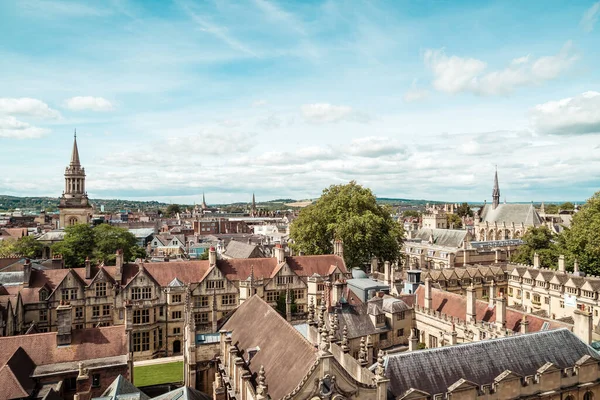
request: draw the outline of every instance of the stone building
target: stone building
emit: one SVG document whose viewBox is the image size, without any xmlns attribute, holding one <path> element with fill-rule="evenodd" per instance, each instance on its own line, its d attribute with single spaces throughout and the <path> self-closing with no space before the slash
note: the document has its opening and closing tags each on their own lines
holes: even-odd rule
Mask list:
<svg viewBox="0 0 600 400">
<path fill-rule="evenodd" d="M 475 291 L 476 298 L 487 300 L 492 294 L 505 295 L 507 291 L 508 283 L 505 267 L 498 265 L 468 265 L 466 266 L 439 270 L 433 269 L 425 269 L 420 271 L 420 282 L 430 278 L 432 286 L 442 290 L 463 295 L 466 295 L 468 288 L 473 287 Z M 407 276 L 412 271 L 406 271 Z"/>
<path fill-rule="evenodd" d="M 522 237 L 529 228 L 542 226 L 543 222 L 533 204 L 500 204 L 500 191 L 498 183 L 498 176 L 496 171 L 494 179 L 494 185 L 491 204 L 485 203 L 478 213 L 475 218 L 474 227 L 476 240 L 481 241 L 491 241 L 513 239 L 518 239 Z"/>
<path fill-rule="evenodd" d="M 89 203 L 87 193 L 85 189 L 85 170 L 80 163 L 79 154 L 75 134 L 73 145 L 71 160 L 69 165 L 65 170 L 65 187 L 58 206 L 60 213 L 60 227 L 62 228 L 80 223 L 90 223 L 92 214 L 92 208 Z"/>
<path fill-rule="evenodd" d="M 132 346 L 136 360 L 164 355 L 181 354 L 184 326 L 184 309 L 187 290 L 191 293 L 189 299 L 194 311 L 193 315 L 198 333 L 216 332 L 219 323 L 241 303 L 256 294 L 275 307 L 278 300 L 287 293 L 293 300 L 297 315 L 288 314 L 289 319 L 305 316 L 309 296 L 320 297 L 325 283 L 344 278 L 347 272 L 342 256 L 332 255 L 286 257 L 283 247 L 274 248 L 275 258 L 218 260 L 214 248 L 209 253 L 209 260 L 153 263 L 125 263 L 121 251 L 116 256 L 116 266 L 92 266 L 89 260 L 84 268 L 45 270 L 32 269 L 30 263 L 26 263 L 19 281 L 0 286 L 0 309 L 4 320 L 3 336 L 24 334 L 33 324 L 38 332 L 54 331 L 58 329 L 58 308 L 63 301 L 70 301 L 72 316 L 72 328 L 76 330 L 101 326 L 126 324 L 125 315 L 130 316 L 133 331 Z"/>
</svg>

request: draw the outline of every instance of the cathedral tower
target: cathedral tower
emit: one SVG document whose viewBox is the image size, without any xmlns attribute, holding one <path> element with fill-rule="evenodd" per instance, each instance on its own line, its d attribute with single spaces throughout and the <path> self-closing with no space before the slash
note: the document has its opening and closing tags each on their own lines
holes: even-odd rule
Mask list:
<svg viewBox="0 0 600 400">
<path fill-rule="evenodd" d="M 87 194 L 85 190 L 85 169 L 81 167 L 75 132 L 70 164 L 65 170 L 65 189 L 60 199 L 59 207 L 60 213 L 60 227 L 62 228 L 79 223 L 89 223 L 91 219 L 92 209 L 89 203 Z"/>
<path fill-rule="evenodd" d="M 496 169 L 494 181 L 494 185 L 493 189 L 492 198 L 493 200 L 492 209 L 496 209 L 498 207 L 500 200 L 500 192 L 498 182 L 498 178 L 497 169 Z"/>
</svg>

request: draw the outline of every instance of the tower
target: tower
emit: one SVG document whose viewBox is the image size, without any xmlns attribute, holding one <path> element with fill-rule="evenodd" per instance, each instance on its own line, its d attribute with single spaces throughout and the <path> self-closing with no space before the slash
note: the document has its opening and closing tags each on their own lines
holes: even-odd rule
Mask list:
<svg viewBox="0 0 600 400">
<path fill-rule="evenodd" d="M 60 199 L 59 207 L 60 213 L 60 227 L 64 227 L 81 223 L 89 223 L 91 219 L 92 209 L 89 203 L 87 194 L 85 190 L 85 169 L 81 167 L 75 131 L 71 158 L 69 166 L 65 170 L 65 189 Z"/>
<path fill-rule="evenodd" d="M 500 200 L 500 192 L 498 183 L 498 179 L 497 168 L 496 168 L 494 180 L 494 184 L 492 196 L 493 201 L 492 208 L 492 209 L 496 209 L 498 207 Z"/>
<path fill-rule="evenodd" d="M 255 194 L 253 193 L 252 197 L 251 214 L 252 217 L 256 217 L 257 215 L 256 209 Z"/>
</svg>

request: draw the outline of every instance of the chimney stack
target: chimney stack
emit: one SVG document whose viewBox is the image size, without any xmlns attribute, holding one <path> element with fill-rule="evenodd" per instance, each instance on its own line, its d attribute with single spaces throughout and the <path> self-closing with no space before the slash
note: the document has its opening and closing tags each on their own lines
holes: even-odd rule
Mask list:
<svg viewBox="0 0 600 400">
<path fill-rule="evenodd" d="M 71 345 L 72 315 L 72 309 L 71 305 L 67 303 L 68 304 L 62 304 L 57 307 L 57 322 L 58 326 L 57 331 L 57 346 Z"/>
<path fill-rule="evenodd" d="M 574 328 L 573 328 L 575 335 L 585 343 L 589 345 L 592 341 L 592 313 L 575 309 L 573 314 L 574 322 Z"/>
<path fill-rule="evenodd" d="M 124 262 L 123 251 L 122 249 L 118 249 L 116 252 L 116 260 L 115 258 L 116 264 L 115 281 L 120 284 L 122 280 L 123 272 L 123 266 Z"/>
<path fill-rule="evenodd" d="M 558 261 L 558 271 L 564 273 L 565 271 L 565 259 L 564 255 L 560 255 Z"/>
<path fill-rule="evenodd" d="M 521 333 L 528 333 L 529 331 L 528 327 L 529 323 L 529 322 L 527 319 L 526 313 L 525 315 L 524 313 L 522 318 L 521 325 Z"/>
<path fill-rule="evenodd" d="M 275 259 L 276 257 L 277 264 L 280 264 L 285 262 L 285 250 L 281 244 L 276 244 L 274 250 L 273 248 L 274 254 Z"/>
<path fill-rule="evenodd" d="M 492 306 L 496 298 L 496 294 L 495 291 L 496 289 L 495 280 L 492 279 L 489 289 L 489 302 Z"/>
<path fill-rule="evenodd" d="M 428 309 L 432 309 L 432 295 L 431 280 L 428 276 L 425 281 L 425 297 L 424 295 L 425 301 L 425 307 Z"/>
<path fill-rule="evenodd" d="M 540 267 L 540 261 L 539 254 L 536 252 L 535 251 L 533 258 L 533 267 L 537 269 L 541 268 Z"/>
<path fill-rule="evenodd" d="M 496 328 L 500 330 L 505 329 L 506 325 L 506 301 L 503 296 L 499 296 L 495 301 L 496 304 L 495 317 Z"/>
<path fill-rule="evenodd" d="M 341 257 L 343 260 L 344 256 L 344 252 L 343 241 L 339 239 L 336 239 L 334 242 L 334 255 Z"/>
<path fill-rule="evenodd" d="M 466 315 L 468 322 L 472 322 L 476 321 L 476 302 L 475 289 L 472 283 L 467 289 L 466 292 L 467 301 L 466 302 Z"/>
<path fill-rule="evenodd" d="M 574 269 L 573 274 L 575 275 L 579 275 L 579 264 L 577 259 L 575 259 L 574 262 Z"/>
<path fill-rule="evenodd" d="M 217 256 L 215 248 L 212 245 L 209 249 L 209 266 L 211 267 L 216 265 L 217 260 Z"/>
<path fill-rule="evenodd" d="M 86 256 L 85 265 L 85 277 L 86 279 L 90 279 L 92 278 L 91 263 L 88 256 L 87 258 Z"/>
<path fill-rule="evenodd" d="M 392 282 L 391 275 L 392 275 L 391 270 L 391 266 L 389 261 L 385 261 L 384 264 L 384 279 L 385 283 L 391 286 Z"/>
<path fill-rule="evenodd" d="M 26 258 L 24 263 L 23 270 L 24 274 L 23 275 L 23 283 L 24 287 L 29 287 L 29 284 L 31 276 L 31 262 L 29 258 Z"/>
<path fill-rule="evenodd" d="M 409 351 L 413 351 L 417 350 L 418 345 L 419 341 L 418 337 L 415 334 L 415 332 L 413 328 L 411 328 L 411 330 L 409 340 Z"/>
<path fill-rule="evenodd" d="M 377 257 L 373 257 L 371 260 L 371 274 L 373 274 L 378 271 L 378 261 Z"/>
</svg>

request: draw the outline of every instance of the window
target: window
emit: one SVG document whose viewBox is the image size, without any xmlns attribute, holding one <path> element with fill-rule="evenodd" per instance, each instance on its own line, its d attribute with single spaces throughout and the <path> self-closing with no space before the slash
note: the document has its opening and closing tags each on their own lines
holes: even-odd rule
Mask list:
<svg viewBox="0 0 600 400">
<path fill-rule="evenodd" d="M 207 289 L 223 289 L 224 287 L 224 281 L 222 280 L 208 280 L 206 284 Z"/>
<path fill-rule="evenodd" d="M 560 303 L 560 308 L 564 308 L 564 301 L 561 300 Z"/>
<path fill-rule="evenodd" d="M 209 322 L 208 315 L 210 314 L 206 313 L 195 313 L 194 316 L 194 320 L 196 324 L 204 324 Z"/>
<path fill-rule="evenodd" d="M 575 294 L 577 293 L 577 289 L 575 288 L 567 287 L 567 292 L 571 294 Z"/>
<path fill-rule="evenodd" d="M 480 334 L 480 338 L 481 340 L 486 339 L 486 332 L 481 331 Z"/>
<path fill-rule="evenodd" d="M 379 315 L 377 315 L 376 318 L 376 323 L 379 324 L 385 323 L 385 315 L 383 314 Z"/>
<path fill-rule="evenodd" d="M 164 316 L 164 308 L 162 305 L 159 309 L 159 316 L 162 317 Z"/>
<path fill-rule="evenodd" d="M 135 287 L 131 289 L 131 299 L 134 300 L 144 300 L 151 299 L 152 295 L 152 288 L 150 287 Z"/>
<path fill-rule="evenodd" d="M 83 307 L 76 307 L 75 310 L 75 319 L 81 319 L 83 318 L 83 314 L 84 310 Z"/>
<path fill-rule="evenodd" d="M 92 377 L 92 387 L 94 387 L 95 388 L 100 386 L 100 374 L 93 374 Z"/>
<path fill-rule="evenodd" d="M 320 292 L 324 291 L 324 284 L 318 284 L 317 287 L 317 291 Z"/>
<path fill-rule="evenodd" d="M 221 296 L 221 305 L 225 306 L 234 305 L 236 304 L 236 298 L 235 294 L 227 294 L 229 295 L 225 295 Z"/>
<path fill-rule="evenodd" d="M 487 289 L 482 289 L 482 295 L 483 297 L 487 297 L 488 295 L 487 293 Z"/>
<path fill-rule="evenodd" d="M 304 313 L 305 311 L 305 305 L 303 304 L 298 304 L 297 307 L 297 312 L 300 313 Z"/>
<path fill-rule="evenodd" d="M 158 346 L 159 348 L 162 347 L 163 343 L 163 337 L 162 328 L 158 328 Z"/>
<path fill-rule="evenodd" d="M 583 400 L 593 400 L 594 396 L 592 392 L 589 391 L 585 393 L 583 397 Z"/>
<path fill-rule="evenodd" d="M 402 328 L 403 329 L 398 329 L 397 332 L 397 337 L 401 337 L 404 336 L 404 329 Z"/>
<path fill-rule="evenodd" d="M 143 309 L 145 310 L 134 310 L 133 315 L 133 324 L 145 324 L 150 322 L 150 314 L 148 309 Z"/>
<path fill-rule="evenodd" d="M 525 292 L 525 297 L 526 299 L 530 299 L 530 292 Z"/>
<path fill-rule="evenodd" d="M 396 320 L 404 320 L 405 318 L 405 311 L 402 311 L 397 314 L 396 315 Z"/>
<path fill-rule="evenodd" d="M 82 329 L 84 328 L 84 324 L 75 324 L 75 329 Z"/>
<path fill-rule="evenodd" d="M 194 300 L 194 305 L 197 309 L 198 308 L 208 307 L 209 303 L 209 297 L 207 296 L 199 296 L 201 297 L 196 297 Z"/>
<path fill-rule="evenodd" d="M 508 291 L 509 296 L 511 296 L 512 298 L 513 294 L 513 289 L 514 288 L 510 287 L 509 286 Z"/>
<path fill-rule="evenodd" d="M 280 292 L 278 291 L 267 291 L 266 294 L 266 301 L 269 302 L 276 302 L 280 295 Z"/>
<path fill-rule="evenodd" d="M 61 299 L 67 301 L 72 300 L 76 300 L 77 298 L 77 290 L 76 288 L 74 289 L 62 289 L 61 294 Z"/>
<path fill-rule="evenodd" d="M 537 304 L 541 304 L 541 296 L 538 294 L 533 294 L 532 301 L 532 303 Z"/>
<path fill-rule="evenodd" d="M 182 317 L 182 312 L 180 311 L 173 311 L 172 314 L 172 319 L 181 319 Z"/>
<path fill-rule="evenodd" d="M 44 301 L 47 300 L 48 296 L 48 291 L 47 291 L 44 289 L 42 289 L 39 293 L 39 299 L 40 301 Z"/>
<path fill-rule="evenodd" d="M 144 351 L 148 351 L 150 348 L 149 342 L 150 334 L 149 332 L 134 332 L 133 335 L 133 351 L 136 352 Z"/>
<path fill-rule="evenodd" d="M 42 309 L 40 310 L 39 311 L 39 320 L 40 322 L 44 322 L 47 321 L 48 317 L 48 310 L 46 309 Z"/>
<path fill-rule="evenodd" d="M 387 332 L 383 332 L 385 333 L 380 333 L 379 336 L 379 341 L 384 341 L 388 340 L 388 336 Z"/>
<path fill-rule="evenodd" d="M 171 297 L 171 302 L 174 303 L 180 303 L 182 298 L 183 297 L 179 294 L 173 294 Z"/>
<path fill-rule="evenodd" d="M 294 279 L 294 276 L 277 276 L 276 283 L 278 285 L 294 284 L 293 283 Z"/>
<path fill-rule="evenodd" d="M 544 304 L 548 305 L 549 303 L 549 297 L 544 297 Z"/>
<path fill-rule="evenodd" d="M 69 392 L 72 391 L 76 391 L 77 387 L 76 386 L 77 384 L 76 377 L 68 377 L 70 378 L 65 378 L 63 382 L 64 382 L 65 391 Z"/>
<path fill-rule="evenodd" d="M 103 305 L 102 308 L 102 315 L 105 316 L 109 316 L 110 314 L 110 305 Z"/>
<path fill-rule="evenodd" d="M 181 333 L 181 329 L 180 327 L 177 327 L 173 328 L 173 334 L 176 335 L 180 334 Z"/>
<path fill-rule="evenodd" d="M 107 292 L 107 283 L 105 282 L 97 282 L 95 285 L 95 296 L 98 297 L 105 297 Z"/>
<path fill-rule="evenodd" d="M 93 306 L 92 311 L 92 317 L 95 318 L 99 317 L 100 315 L 100 306 Z"/>
<path fill-rule="evenodd" d="M 293 297 L 295 300 L 304 299 L 305 292 L 304 289 L 295 289 L 292 291 Z"/>
</svg>

